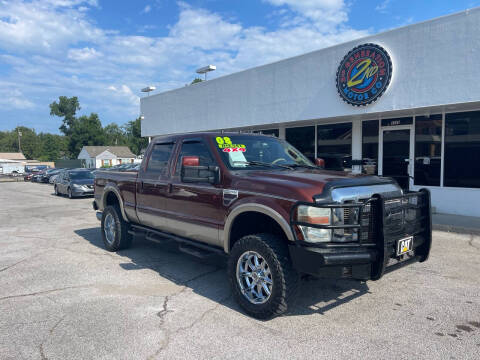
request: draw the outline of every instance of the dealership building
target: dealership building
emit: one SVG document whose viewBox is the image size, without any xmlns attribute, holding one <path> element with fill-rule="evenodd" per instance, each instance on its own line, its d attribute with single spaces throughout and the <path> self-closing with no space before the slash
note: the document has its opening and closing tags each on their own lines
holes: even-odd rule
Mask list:
<svg viewBox="0 0 480 360">
<path fill-rule="evenodd" d="M 287 140 L 310 158 L 323 158 L 327 169 L 394 177 L 403 188 L 413 190 L 427 188 L 431 190 L 434 209 L 440 213 L 480 216 L 480 97 L 480 7 L 467 11 L 396 29 L 193 85 L 141 98 L 142 136 L 151 136 L 208 130 L 234 130 L 271 134 Z"/>
</svg>

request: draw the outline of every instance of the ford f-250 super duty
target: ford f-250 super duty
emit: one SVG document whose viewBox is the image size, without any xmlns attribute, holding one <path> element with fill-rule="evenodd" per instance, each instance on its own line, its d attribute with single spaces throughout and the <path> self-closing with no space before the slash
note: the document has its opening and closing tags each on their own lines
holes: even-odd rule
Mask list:
<svg viewBox="0 0 480 360">
<path fill-rule="evenodd" d="M 105 247 L 110 251 L 128 248 L 135 234 L 142 234 L 153 240 L 169 238 L 179 242 L 181 250 L 198 256 L 214 253 L 228 254 L 228 273 L 235 298 L 247 313 L 258 318 L 267 318 L 283 313 L 294 298 L 301 273 L 322 277 L 347 278 L 378 280 L 386 273 L 417 261 L 426 261 L 432 246 L 430 196 L 428 190 L 405 192 L 393 179 L 328 171 L 321 168 L 321 159 L 317 159 L 315 165 L 287 142 L 271 136 L 251 134 L 217 132 L 186 134 L 156 138 L 150 143 L 138 172 L 123 172 L 101 171 L 96 174 L 94 207 L 101 222 L 101 231 Z"/>
</svg>

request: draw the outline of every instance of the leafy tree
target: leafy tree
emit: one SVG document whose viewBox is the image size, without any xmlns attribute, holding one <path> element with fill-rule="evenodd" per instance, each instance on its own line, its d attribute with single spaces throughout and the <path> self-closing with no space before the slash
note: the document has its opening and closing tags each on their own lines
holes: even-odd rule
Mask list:
<svg viewBox="0 0 480 360">
<path fill-rule="evenodd" d="M 76 96 L 69 98 L 65 96 L 60 96 L 58 102 L 55 101 L 49 105 L 50 107 L 50 115 L 54 116 L 63 117 L 62 124 L 58 129 L 68 136 L 71 135 L 72 130 L 76 119 L 76 111 L 81 109 L 78 99 Z"/>
<path fill-rule="evenodd" d="M 148 145 L 148 138 L 141 138 L 141 119 L 140 117 L 135 120 L 129 122 L 123 126 L 127 139 L 127 144 L 132 152 L 138 156 L 144 148 L 145 149 Z"/>
<path fill-rule="evenodd" d="M 197 77 L 198 78 L 196 78 L 192 81 L 190 85 L 191 85 L 205 81 L 203 80 L 202 79 Z"/>
<path fill-rule="evenodd" d="M 100 146 L 105 144 L 105 137 L 99 117 L 96 113 L 91 113 L 90 116 L 80 116 L 73 124 L 69 140 L 68 149 L 72 157 L 73 158 L 77 158 L 83 146 Z"/>
<path fill-rule="evenodd" d="M 116 124 L 112 123 L 104 127 L 105 143 L 104 145 L 112 145 L 117 146 L 126 145 L 127 143 L 127 137 L 123 129 Z"/>
</svg>

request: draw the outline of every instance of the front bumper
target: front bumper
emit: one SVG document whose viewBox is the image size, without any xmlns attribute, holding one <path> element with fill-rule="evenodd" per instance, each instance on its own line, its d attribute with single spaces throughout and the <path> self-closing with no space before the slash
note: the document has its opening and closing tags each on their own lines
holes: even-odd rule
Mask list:
<svg viewBox="0 0 480 360">
<path fill-rule="evenodd" d="M 78 188 L 72 188 L 72 195 L 76 197 L 87 196 L 93 196 L 94 194 L 94 189 L 86 188 L 82 189 Z"/>
<path fill-rule="evenodd" d="M 409 193 L 400 197 L 384 199 L 381 195 L 369 202 L 371 207 L 368 225 L 358 227 L 359 239 L 366 239 L 357 243 L 335 243 L 311 244 L 298 240 L 289 246 L 290 254 L 294 268 L 299 272 L 319 277 L 338 278 L 352 278 L 366 280 L 370 279 L 377 280 L 387 273 L 418 261 L 426 261 L 429 255 L 431 244 L 431 215 L 430 194 L 427 189 L 416 193 Z M 397 241 L 409 236 L 413 236 L 413 247 L 411 252 L 398 256 L 396 254 Z M 419 198 L 414 202 L 409 200 L 415 196 Z M 368 232 L 368 236 L 361 237 L 362 233 Z M 293 226 L 295 222 L 292 217 L 291 222 Z"/>
</svg>

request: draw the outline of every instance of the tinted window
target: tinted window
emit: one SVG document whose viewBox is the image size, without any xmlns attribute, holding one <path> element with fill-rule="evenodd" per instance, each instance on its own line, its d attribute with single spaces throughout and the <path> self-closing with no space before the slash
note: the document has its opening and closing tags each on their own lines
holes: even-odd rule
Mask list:
<svg viewBox="0 0 480 360">
<path fill-rule="evenodd" d="M 464 113 L 454 113 L 446 115 L 445 126 L 444 177 L 444 186 L 480 188 L 480 163 L 477 156 L 480 152 L 480 112 L 466 112 Z"/>
<path fill-rule="evenodd" d="M 175 175 L 180 175 L 181 167 L 181 161 L 182 157 L 187 156 L 199 156 L 199 166 L 205 166 L 216 165 L 214 160 L 208 148 L 204 142 L 200 141 L 187 141 L 182 144 L 181 152 L 179 154 L 175 170 Z"/>
<path fill-rule="evenodd" d="M 370 121 L 364 121 L 362 124 L 362 141 L 363 173 L 372 175 L 377 174 L 378 156 L 378 145 L 379 137 L 378 139 L 379 129 L 379 120 L 372 120 Z"/>
<path fill-rule="evenodd" d="M 287 128 L 285 133 L 287 142 L 294 146 L 297 149 L 308 158 L 313 161 L 315 157 L 315 126 L 306 126 L 308 127 L 303 127 Z"/>
<path fill-rule="evenodd" d="M 325 159 L 325 169 L 338 170 L 342 171 L 347 170 L 351 170 L 351 159 L 352 137 L 352 123 L 342 123 L 338 124 L 317 125 L 317 138 L 318 144 L 317 153 L 317 157 Z"/>
<path fill-rule="evenodd" d="M 279 129 L 267 129 L 265 130 L 255 131 L 255 133 L 259 133 L 267 135 L 274 135 L 275 137 L 279 137 Z"/>
<path fill-rule="evenodd" d="M 436 114 L 428 117 L 424 116 L 417 116 L 415 119 L 415 172 L 414 181 L 415 185 L 419 185 L 440 186 L 441 158 L 442 123 L 442 114 Z"/>
<path fill-rule="evenodd" d="M 69 176 L 71 180 L 86 179 L 94 179 L 94 175 L 89 171 L 79 171 L 75 172 L 69 172 Z"/>
<path fill-rule="evenodd" d="M 172 142 L 167 144 L 158 144 L 154 145 L 147 167 L 147 172 L 159 174 L 165 174 L 167 170 L 169 158 L 170 158 L 174 145 Z"/>
</svg>

